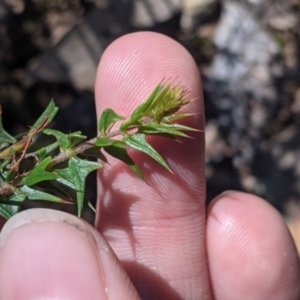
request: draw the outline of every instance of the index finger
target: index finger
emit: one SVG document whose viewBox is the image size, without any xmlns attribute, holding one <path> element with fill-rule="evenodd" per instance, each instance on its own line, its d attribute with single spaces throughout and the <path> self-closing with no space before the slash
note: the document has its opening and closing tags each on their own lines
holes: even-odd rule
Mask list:
<svg viewBox="0 0 300 300">
<path fill-rule="evenodd" d="M 151 139 L 151 143 L 166 160 L 173 170 L 175 175 L 169 173 L 152 160 L 143 154 L 131 152 L 132 157 L 141 169 L 149 186 L 136 177 L 128 167 L 115 160 L 109 160 L 112 164 L 99 172 L 98 212 L 97 227 L 104 235 L 116 253 L 142 297 L 161 299 L 199 299 L 209 293 L 205 256 L 204 233 L 205 222 L 204 149 L 204 133 L 195 133 L 193 139 L 186 139 L 180 143 L 156 137 Z M 103 109 L 110 107 L 118 113 L 128 116 L 142 102 L 147 98 L 155 87 L 165 78 L 172 78 L 190 91 L 190 97 L 195 100 L 189 104 L 187 110 L 197 113 L 188 119 L 188 125 L 203 130 L 204 116 L 200 78 L 197 67 L 189 53 L 178 43 L 162 35 L 149 32 L 141 32 L 125 36 L 114 42 L 105 52 L 99 65 L 96 83 L 96 102 L 98 117 Z"/>
</svg>

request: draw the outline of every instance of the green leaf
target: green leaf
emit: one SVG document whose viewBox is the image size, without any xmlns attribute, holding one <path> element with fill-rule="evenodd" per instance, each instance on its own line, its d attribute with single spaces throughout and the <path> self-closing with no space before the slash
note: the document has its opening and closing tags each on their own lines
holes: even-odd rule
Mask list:
<svg viewBox="0 0 300 300">
<path fill-rule="evenodd" d="M 116 113 L 111 109 L 105 109 L 102 113 L 99 121 L 98 128 L 101 134 L 102 135 L 106 135 L 108 130 L 112 125 L 118 121 L 124 120 L 126 118 L 123 116 L 119 115 Z"/>
<path fill-rule="evenodd" d="M 156 134 L 163 133 L 175 136 L 179 136 L 187 138 L 190 138 L 190 136 L 182 132 L 183 131 L 189 131 L 200 132 L 201 130 L 180 124 L 175 123 L 171 124 L 165 123 L 158 123 L 154 121 L 154 122 L 151 123 L 147 125 L 139 127 L 139 132 L 141 132 L 147 134 Z"/>
<path fill-rule="evenodd" d="M 27 154 L 26 157 L 37 157 L 40 159 L 38 160 L 43 160 L 48 155 L 52 152 L 59 147 L 58 141 L 53 143 L 43 148 L 41 148 L 34 152 L 30 153 Z"/>
<path fill-rule="evenodd" d="M 86 136 L 81 135 L 81 132 L 79 131 L 69 134 L 65 134 L 57 130 L 51 129 L 47 129 L 43 130 L 43 133 L 47 135 L 51 135 L 55 136 L 59 144 L 60 149 L 62 150 L 66 150 L 71 147 L 75 146 L 77 144 L 81 141 L 87 138 L 86 137 Z"/>
<path fill-rule="evenodd" d="M 90 201 L 88 203 L 88 208 L 89 206 L 91 210 L 95 213 L 97 213 L 97 210 L 96 209 Z"/>
<path fill-rule="evenodd" d="M 110 146 L 104 147 L 104 149 L 107 153 L 116 158 L 122 161 L 128 165 L 140 178 L 144 180 L 144 177 L 141 171 L 129 155 L 128 155 L 126 147 L 126 143 L 125 143 L 121 141 L 116 141 Z"/>
<path fill-rule="evenodd" d="M 152 93 L 147 100 L 135 109 L 131 115 L 130 120 L 127 122 L 126 122 L 120 126 L 120 130 L 125 131 L 131 126 L 138 125 L 141 118 L 145 115 L 145 111 L 150 107 L 152 106 L 153 102 L 155 102 L 156 98 L 157 98 L 164 87 L 164 85 L 163 84 L 159 84 Z"/>
<path fill-rule="evenodd" d="M 164 105 L 168 104 L 164 101 L 163 102 L 165 96 L 169 93 L 169 97 L 170 96 L 172 92 L 171 85 L 166 85 L 162 84 L 162 88 L 157 95 L 153 100 L 150 107 L 152 111 L 156 109 L 156 108 L 162 104 Z"/>
<path fill-rule="evenodd" d="M 22 194 L 14 194 L 12 195 L 8 198 L 9 203 L 10 202 L 19 203 L 21 204 L 26 198 L 26 196 Z"/>
<path fill-rule="evenodd" d="M 105 156 L 101 151 L 101 148 L 103 147 L 94 147 L 90 148 L 86 150 L 81 154 L 84 156 L 88 156 L 97 157 L 97 158 L 102 160 L 103 162 L 107 163 L 107 160 Z"/>
<path fill-rule="evenodd" d="M 52 101 L 51 100 L 49 104 L 43 113 L 34 124 L 31 128 L 28 134 L 28 136 L 34 131 L 36 131 L 40 129 L 44 126 L 45 122 L 50 123 L 58 112 L 58 107 L 56 107 L 54 102 Z"/>
<path fill-rule="evenodd" d="M 46 171 L 47 166 L 48 166 L 51 161 L 51 157 L 49 156 L 45 158 L 45 159 L 35 166 L 35 167 L 30 173 L 30 174 L 25 177 L 23 181 L 25 185 L 30 186 L 31 186 L 42 181 L 51 180 L 55 180 L 58 176 L 53 173 Z"/>
<path fill-rule="evenodd" d="M 115 141 L 115 140 L 104 137 L 100 137 L 96 139 L 95 145 L 99 147 L 103 147 L 112 145 Z"/>
<path fill-rule="evenodd" d="M 163 84 L 159 84 L 152 93 L 147 100 L 135 109 L 131 116 L 130 120 L 135 122 L 135 121 L 139 120 L 143 115 L 144 117 L 144 112 L 151 106 L 152 106 L 160 94 L 164 87 L 164 85 Z"/>
<path fill-rule="evenodd" d="M 10 202 L 19 203 L 21 204 L 26 198 L 26 196 L 22 194 L 14 194 L 10 196 L 8 200 Z"/>
<path fill-rule="evenodd" d="M 62 150 L 65 150 L 70 147 L 70 142 L 68 136 L 68 135 L 56 130 L 50 129 L 44 129 L 43 132 L 44 134 L 49 135 L 53 135 L 57 139 L 59 146 Z"/>
<path fill-rule="evenodd" d="M 17 174 L 18 173 L 14 170 L 10 169 L 6 174 L 5 178 L 6 182 L 9 182 L 13 180 Z"/>
<path fill-rule="evenodd" d="M 6 219 L 8 219 L 12 217 L 12 216 L 20 211 L 21 205 L 25 199 L 27 197 L 21 194 L 14 194 L 4 201 L 1 200 L 0 203 L 0 215 Z"/>
<path fill-rule="evenodd" d="M 76 132 L 72 133 L 68 135 L 68 137 L 72 147 L 76 146 L 77 144 L 86 139 L 87 139 L 87 136 L 82 135 L 80 130 Z"/>
<path fill-rule="evenodd" d="M 41 160 L 45 159 L 48 153 L 47 152 L 46 146 L 45 148 L 43 148 L 39 149 L 36 153 L 36 157 L 38 156 L 40 160 Z M 34 158 L 34 155 L 33 156 Z"/>
<path fill-rule="evenodd" d="M 2 204 L 0 204 L 0 214 L 3 218 L 8 219 L 12 217 L 14 215 L 20 211 L 20 206 L 16 205 Z"/>
<path fill-rule="evenodd" d="M 172 171 L 166 162 L 160 154 L 146 141 L 145 134 L 136 134 L 132 135 L 124 136 L 124 140 L 127 145 L 132 148 L 148 155 L 151 157 L 172 173 Z"/>
<path fill-rule="evenodd" d="M 13 137 L 8 133 L 7 133 L 3 127 L 2 118 L 2 110 L 0 105 L 0 146 L 3 143 L 15 143 L 16 141 L 17 140 Z"/>
<path fill-rule="evenodd" d="M 33 189 L 25 185 L 20 188 L 19 187 L 19 192 L 27 197 L 28 199 L 33 200 L 42 200 L 47 201 L 60 203 L 64 200 L 60 198 L 53 195 L 49 194 L 48 193 Z"/>
<path fill-rule="evenodd" d="M 172 86 L 171 84 L 167 84 L 161 83 L 155 89 L 147 100 L 143 103 L 133 112 L 129 121 L 121 125 L 120 130 L 125 131 L 135 126 L 137 127 L 141 125 L 143 118 L 148 118 L 156 120 L 160 123 L 164 118 L 174 114 L 176 112 L 183 106 L 189 103 L 189 101 L 187 98 L 187 93 L 185 89 L 179 86 Z"/>
<path fill-rule="evenodd" d="M 161 135 L 165 134 L 175 136 L 189 137 L 185 134 L 178 130 L 176 130 L 176 127 L 170 126 L 168 124 L 150 123 L 150 124 L 143 126 L 139 127 L 139 131 L 140 133 L 149 134 L 154 134 Z"/>
<path fill-rule="evenodd" d="M 9 160 L 3 160 L 3 162 L 1 162 L 0 167 L 0 172 L 2 173 L 6 167 L 9 163 Z M 1 175 L 0 177 L 0 183 L 1 181 Z M 4 177 L 6 177 L 5 175 Z"/>
<path fill-rule="evenodd" d="M 68 168 L 62 169 L 56 169 L 56 173 L 62 177 L 56 180 L 68 186 L 76 191 L 77 201 L 77 206 L 78 216 L 80 216 L 83 208 L 85 196 L 85 188 L 86 178 L 89 173 L 93 171 L 102 167 L 100 163 L 88 161 L 88 160 L 79 159 L 78 157 L 71 157 L 68 164 Z"/>
<path fill-rule="evenodd" d="M 184 125 L 176 123 L 170 124 L 168 124 L 162 123 L 164 127 L 172 128 L 177 130 L 184 131 L 192 131 L 197 132 L 201 131 L 201 130 L 194 128 Z"/>
<path fill-rule="evenodd" d="M 164 117 L 163 118 L 162 122 L 166 123 L 170 123 L 169 124 L 177 120 L 189 117 L 190 116 L 195 115 L 195 113 L 175 113 Z"/>
<path fill-rule="evenodd" d="M 72 180 L 71 175 L 69 168 L 64 168 L 66 169 L 62 169 L 56 170 L 56 173 L 60 175 L 62 177 L 59 177 L 55 180 L 57 181 L 62 184 L 63 184 L 68 187 L 74 190 L 76 190 L 76 187 Z"/>
</svg>

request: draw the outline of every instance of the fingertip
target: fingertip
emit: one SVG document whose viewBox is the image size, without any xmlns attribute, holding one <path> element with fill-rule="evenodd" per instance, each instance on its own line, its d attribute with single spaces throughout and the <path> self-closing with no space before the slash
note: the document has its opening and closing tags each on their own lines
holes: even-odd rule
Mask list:
<svg viewBox="0 0 300 300">
<path fill-rule="evenodd" d="M 287 228 L 280 214 L 267 202 L 256 196 L 240 192 L 228 192 L 221 195 L 210 204 L 207 223 L 207 250 L 209 267 L 213 291 L 216 298 L 220 297 L 234 299 L 243 299 L 247 298 L 258 299 L 298 299 L 300 294 L 298 282 L 300 276 L 299 259 L 294 244 Z"/>
<path fill-rule="evenodd" d="M 85 222 L 71 215 L 57 211 L 42 209 L 32 209 L 16 215 L 7 222 L 0 235 L 0 293 L 1 299 L 92 299 L 138 299 L 137 294 L 109 246 L 97 232 L 89 227 Z"/>
</svg>

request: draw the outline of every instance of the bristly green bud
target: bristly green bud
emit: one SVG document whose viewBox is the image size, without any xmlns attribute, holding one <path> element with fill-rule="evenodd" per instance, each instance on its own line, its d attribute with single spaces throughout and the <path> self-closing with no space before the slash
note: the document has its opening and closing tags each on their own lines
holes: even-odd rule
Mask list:
<svg viewBox="0 0 300 300">
<path fill-rule="evenodd" d="M 125 131 L 136 126 L 148 124 L 148 123 L 153 121 L 157 123 L 170 123 L 170 117 L 174 115 L 179 109 L 189 103 L 188 94 L 187 90 L 182 87 L 183 86 L 161 83 L 154 89 L 154 90 L 147 100 L 134 110 L 130 118 L 131 119 L 120 126 L 121 131 Z M 180 118 L 189 116 L 192 115 L 188 113 L 184 115 L 182 113 Z M 177 121 L 179 118 L 176 118 Z"/>
<path fill-rule="evenodd" d="M 175 113 L 183 106 L 189 103 L 187 96 L 187 91 L 180 86 L 173 86 L 170 84 L 167 85 L 163 84 L 159 84 L 160 89 L 156 89 L 156 93 L 154 97 L 152 97 L 153 100 L 144 112 L 144 116 L 152 118 L 159 122 L 165 117 Z"/>
</svg>

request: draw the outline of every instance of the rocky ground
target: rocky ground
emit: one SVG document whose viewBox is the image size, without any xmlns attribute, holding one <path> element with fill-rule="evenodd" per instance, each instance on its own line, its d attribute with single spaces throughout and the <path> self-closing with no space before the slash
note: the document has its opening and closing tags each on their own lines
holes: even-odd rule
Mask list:
<svg viewBox="0 0 300 300">
<path fill-rule="evenodd" d="M 65 131 L 79 129 L 91 136 L 95 134 L 96 122 L 89 117 L 94 114 L 93 97 L 93 82 L 97 63 L 105 47 L 116 38 L 126 33 L 141 30 L 151 30 L 164 33 L 183 43 L 193 55 L 202 73 L 206 106 L 207 176 L 208 203 L 216 194 L 228 189 L 236 189 L 254 193 L 265 198 L 289 218 L 299 216 L 300 184 L 300 0 L 242 0 L 238 1 L 196 0 L 50 0 L 3 0 L 0 5 L 0 97 L 4 112 L 3 116 L 6 127 L 14 132 L 21 132 L 31 124 L 52 97 L 62 109 L 55 126 Z M 95 197 L 94 187 L 91 183 L 90 196 Z"/>
</svg>

